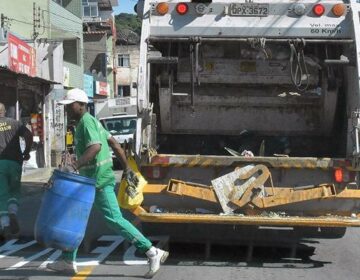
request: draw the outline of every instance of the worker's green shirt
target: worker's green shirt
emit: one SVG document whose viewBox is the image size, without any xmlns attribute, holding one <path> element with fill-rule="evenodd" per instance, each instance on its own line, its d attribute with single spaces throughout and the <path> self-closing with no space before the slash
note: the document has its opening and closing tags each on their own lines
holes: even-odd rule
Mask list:
<svg viewBox="0 0 360 280">
<path fill-rule="evenodd" d="M 101 149 L 93 160 L 79 169 L 80 175 L 96 179 L 96 187 L 101 188 L 107 185 L 114 183 L 115 179 L 112 167 L 112 158 L 107 140 L 111 136 L 109 132 L 105 130 L 99 121 L 88 113 L 85 113 L 80 120 L 76 128 L 75 137 L 75 146 L 77 158 L 80 158 L 88 147 L 95 144 L 101 144 Z"/>
</svg>

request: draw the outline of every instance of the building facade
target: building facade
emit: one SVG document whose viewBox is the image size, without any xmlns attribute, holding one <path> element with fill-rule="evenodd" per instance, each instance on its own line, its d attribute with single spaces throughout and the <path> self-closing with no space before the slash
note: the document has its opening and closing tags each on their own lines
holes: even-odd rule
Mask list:
<svg viewBox="0 0 360 280">
<path fill-rule="evenodd" d="M 61 99 L 69 87 L 83 87 L 83 68 L 82 49 L 83 49 L 81 0 L 41 0 L 33 1 L 13 0 L 11 1 L 0 1 L 1 22 L 0 37 L 0 102 L 4 102 L 10 115 L 28 124 L 33 131 L 35 144 L 34 149 L 36 153 L 38 167 L 57 165 L 61 153 L 64 149 L 65 129 L 64 109 L 56 104 L 56 100 Z"/>
<path fill-rule="evenodd" d="M 116 33 L 114 18 L 112 14 L 114 6 L 118 5 L 117 0 L 83 0 L 82 3 L 83 12 L 84 44 L 84 74 L 93 77 L 93 98 L 96 99 L 109 98 L 114 97 L 115 88 L 116 90 L 114 75 L 114 60 Z M 85 88 L 91 88 L 90 86 L 86 85 Z M 87 78 L 88 83 L 92 82 Z"/>
<path fill-rule="evenodd" d="M 139 60 L 139 55 L 140 49 L 139 45 L 116 45 L 116 74 L 117 92 L 117 96 L 122 97 L 136 97 L 137 93 L 137 83 Z"/>
</svg>

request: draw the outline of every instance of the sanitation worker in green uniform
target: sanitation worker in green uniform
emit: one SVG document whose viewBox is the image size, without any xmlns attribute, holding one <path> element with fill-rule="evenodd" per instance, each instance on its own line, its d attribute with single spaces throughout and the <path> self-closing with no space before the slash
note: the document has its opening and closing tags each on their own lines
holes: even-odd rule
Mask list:
<svg viewBox="0 0 360 280">
<path fill-rule="evenodd" d="M 164 263 L 169 253 L 153 246 L 151 242 L 140 233 L 137 228 L 124 218 L 121 213 L 114 190 L 115 186 L 115 179 L 112 167 L 112 159 L 109 147 L 110 146 L 124 168 L 124 175 L 129 185 L 137 185 L 138 179 L 134 172 L 129 168 L 125 154 L 120 145 L 103 127 L 99 121 L 87 112 L 88 96 L 82 89 L 73 89 L 68 91 L 64 100 L 60 101 L 61 104 L 66 105 L 66 110 L 69 118 L 75 120 L 77 123 L 74 140 L 77 159 L 74 163 L 74 167 L 82 175 L 87 177 L 96 179 L 96 194 L 94 203 L 96 208 L 101 211 L 108 225 L 119 234 L 135 245 L 137 249 L 145 254 L 149 259 L 149 264 L 150 268 L 145 277 L 150 278 L 159 270 L 160 264 Z M 75 262 L 77 250 L 73 252 L 63 252 L 61 259 L 55 262 L 48 264 L 47 268 L 57 271 L 69 274 L 73 274 L 77 273 L 76 263 Z"/>
<path fill-rule="evenodd" d="M 32 133 L 20 122 L 14 119 L 5 117 L 6 110 L 4 104 L 0 103 L 0 231 L 3 238 L 7 240 L 18 236 L 20 229 L 17 220 L 17 214 L 19 202 L 21 182 L 22 166 L 23 160 L 29 160 L 30 156 L 29 154 L 33 140 Z M 19 139 L 20 136 L 24 137 L 25 143 L 25 147 L 24 151 L 21 151 Z"/>
</svg>

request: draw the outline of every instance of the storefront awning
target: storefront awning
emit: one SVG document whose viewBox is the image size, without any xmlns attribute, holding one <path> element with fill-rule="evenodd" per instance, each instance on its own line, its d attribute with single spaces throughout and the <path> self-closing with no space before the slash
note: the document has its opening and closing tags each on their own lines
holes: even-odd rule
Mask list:
<svg viewBox="0 0 360 280">
<path fill-rule="evenodd" d="M 53 84 L 58 84 L 60 83 L 54 81 L 48 80 L 38 77 L 32 77 L 22 73 L 18 73 L 13 71 L 6 67 L 0 66 L 0 75 L 2 76 L 0 80 L 0 84 L 2 84 L 11 87 L 15 87 L 16 85 L 16 79 L 20 78 L 20 79 L 39 84 L 45 84 L 49 85 Z"/>
</svg>

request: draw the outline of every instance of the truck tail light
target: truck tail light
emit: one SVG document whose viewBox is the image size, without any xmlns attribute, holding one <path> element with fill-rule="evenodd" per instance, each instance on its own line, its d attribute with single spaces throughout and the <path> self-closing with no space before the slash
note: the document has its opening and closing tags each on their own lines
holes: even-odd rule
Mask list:
<svg viewBox="0 0 360 280">
<path fill-rule="evenodd" d="M 168 3 L 164 2 L 160 2 L 156 7 L 156 10 L 159 15 L 166 15 L 164 14 L 168 13 L 169 8 Z"/>
<path fill-rule="evenodd" d="M 335 168 L 334 175 L 335 181 L 338 183 L 342 183 L 343 181 L 343 169 L 339 168 L 337 168 L 336 170 Z"/>
<path fill-rule="evenodd" d="M 343 168 L 336 168 L 334 171 L 334 178 L 337 183 L 351 182 L 355 181 L 356 173 L 357 172 L 354 172 L 342 169 Z"/>
<path fill-rule="evenodd" d="M 339 17 L 345 14 L 346 8 L 346 6 L 344 4 L 340 3 L 336 4 L 332 7 L 332 12 L 335 16 Z"/>
<path fill-rule="evenodd" d="M 320 17 L 321 16 L 325 13 L 325 7 L 321 4 L 316 4 L 315 6 L 314 4 L 313 11 L 313 12 L 315 15 Z"/>
<path fill-rule="evenodd" d="M 178 3 L 176 6 L 176 10 L 179 15 L 184 15 L 188 12 L 188 8 L 189 9 L 187 4 L 185 3 Z"/>
<path fill-rule="evenodd" d="M 157 166 L 148 166 L 143 168 L 143 174 L 145 174 L 146 178 L 151 179 L 160 179 L 164 177 L 165 173 L 163 169 L 161 167 Z"/>
</svg>

